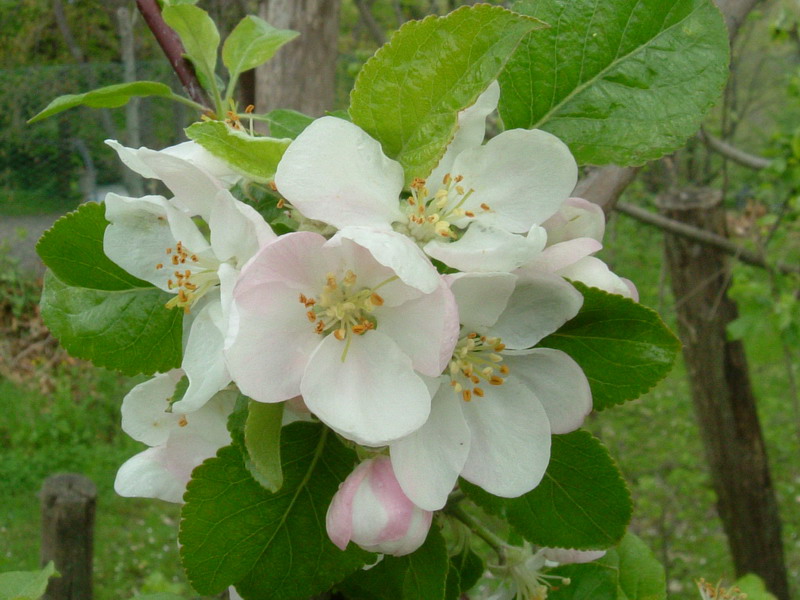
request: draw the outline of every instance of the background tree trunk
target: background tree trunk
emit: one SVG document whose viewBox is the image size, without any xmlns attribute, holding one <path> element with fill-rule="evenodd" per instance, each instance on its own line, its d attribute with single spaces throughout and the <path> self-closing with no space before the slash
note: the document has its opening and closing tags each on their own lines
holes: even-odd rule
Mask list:
<svg viewBox="0 0 800 600">
<path fill-rule="evenodd" d="M 719 249 L 665 233 L 665 248 L 694 406 L 717 499 L 717 509 L 727 536 L 737 576 L 752 572 L 763 578 L 768 589 L 781 600 L 790 599 L 781 534 L 781 523 L 744 349 L 741 342 L 727 340 L 726 326 L 738 316 L 736 304 L 727 296 L 730 278 L 727 255 Z M 661 209 L 667 217 L 726 236 L 725 217 L 719 190 L 687 189 L 680 192 L 666 195 L 660 199 Z"/>
<path fill-rule="evenodd" d="M 256 111 L 262 113 L 278 108 L 290 108 L 315 117 L 323 115 L 325 111 L 333 108 L 335 97 L 335 76 L 337 52 L 340 0 L 264 0 L 260 6 L 260 16 L 274 26 L 283 29 L 292 29 L 300 32 L 300 37 L 280 49 L 273 60 L 259 67 L 256 74 Z"/>
</svg>

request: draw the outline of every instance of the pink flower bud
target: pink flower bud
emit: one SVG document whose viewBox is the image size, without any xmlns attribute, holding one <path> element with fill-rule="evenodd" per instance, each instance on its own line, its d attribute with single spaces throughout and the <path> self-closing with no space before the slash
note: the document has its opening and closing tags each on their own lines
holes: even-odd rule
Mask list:
<svg viewBox="0 0 800 600">
<path fill-rule="evenodd" d="M 423 544 L 431 524 L 432 512 L 419 508 L 404 494 L 394 474 L 389 457 L 381 456 L 361 463 L 344 481 L 335 495 L 327 512 L 326 522 L 328 534 L 333 543 L 343 550 L 351 540 L 366 550 L 399 556 L 411 553 Z"/>
</svg>

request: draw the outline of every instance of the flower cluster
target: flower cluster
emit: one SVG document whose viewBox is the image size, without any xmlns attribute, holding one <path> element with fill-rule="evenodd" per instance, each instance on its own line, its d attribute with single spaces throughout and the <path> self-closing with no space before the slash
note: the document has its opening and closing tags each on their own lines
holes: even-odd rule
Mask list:
<svg viewBox="0 0 800 600">
<path fill-rule="evenodd" d="M 592 256 L 600 247 L 605 222 L 595 205 L 569 196 L 577 180 L 577 167 L 566 145 L 545 131 L 509 130 L 484 143 L 486 117 L 496 108 L 500 90 L 495 83 L 459 116 L 459 129 L 436 168 L 424 179 L 408 181 L 401 165 L 385 155 L 379 143 L 349 121 L 327 116 L 315 121 L 294 140 L 280 162 L 274 181 L 282 206 L 299 230 L 277 236 L 260 214 L 230 191 L 238 178 L 232 169 L 191 142 L 165 151 L 131 150 L 110 141 L 126 164 L 144 176 L 161 180 L 174 196 L 130 198 L 110 194 L 106 200 L 105 254 L 127 271 L 173 295 L 166 307 L 185 311 L 182 367 L 134 387 L 123 404 L 123 425 L 128 434 L 152 447 L 123 464 L 115 483 L 118 493 L 179 501 L 193 468 L 230 440 L 224 420 L 233 408 L 233 386 L 257 403 L 301 402 L 311 415 L 370 456 L 345 480 L 330 506 L 326 522 L 331 540 L 343 549 L 350 540 L 369 550 L 399 555 L 414 551 L 425 539 L 433 512 L 444 507 L 459 477 L 501 497 L 517 497 L 538 485 L 549 462 L 551 435 L 577 430 L 593 406 L 587 378 L 566 353 L 536 345 L 576 315 L 584 300 L 569 279 L 635 298 L 635 288 Z M 176 392 L 185 375 L 189 387 Z"/>
</svg>

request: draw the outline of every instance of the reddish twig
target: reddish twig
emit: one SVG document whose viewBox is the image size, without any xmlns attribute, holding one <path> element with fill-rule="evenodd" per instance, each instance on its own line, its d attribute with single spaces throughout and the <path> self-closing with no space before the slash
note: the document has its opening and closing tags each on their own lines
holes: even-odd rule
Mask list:
<svg viewBox="0 0 800 600">
<path fill-rule="evenodd" d="M 193 66 L 184 56 L 184 49 L 178 36 L 164 21 L 156 0 L 136 0 L 137 7 L 162 49 L 188 95 L 195 102 L 205 107 L 211 104 L 197 77 Z"/>
</svg>

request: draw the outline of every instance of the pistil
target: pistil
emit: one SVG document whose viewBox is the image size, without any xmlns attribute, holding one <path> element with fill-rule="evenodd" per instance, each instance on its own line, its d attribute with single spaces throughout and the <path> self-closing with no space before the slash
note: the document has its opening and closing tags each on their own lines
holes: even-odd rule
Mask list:
<svg viewBox="0 0 800 600">
<path fill-rule="evenodd" d="M 456 393 L 460 394 L 464 401 L 471 401 L 474 396 L 483 397 L 486 391 L 480 386 L 484 381 L 490 385 L 502 385 L 509 372 L 508 366 L 501 363 L 503 359 L 499 353 L 506 348 L 499 337 L 490 337 L 472 332 L 461 337 L 456 345 L 452 358 L 449 364 L 450 384 Z"/>
</svg>

